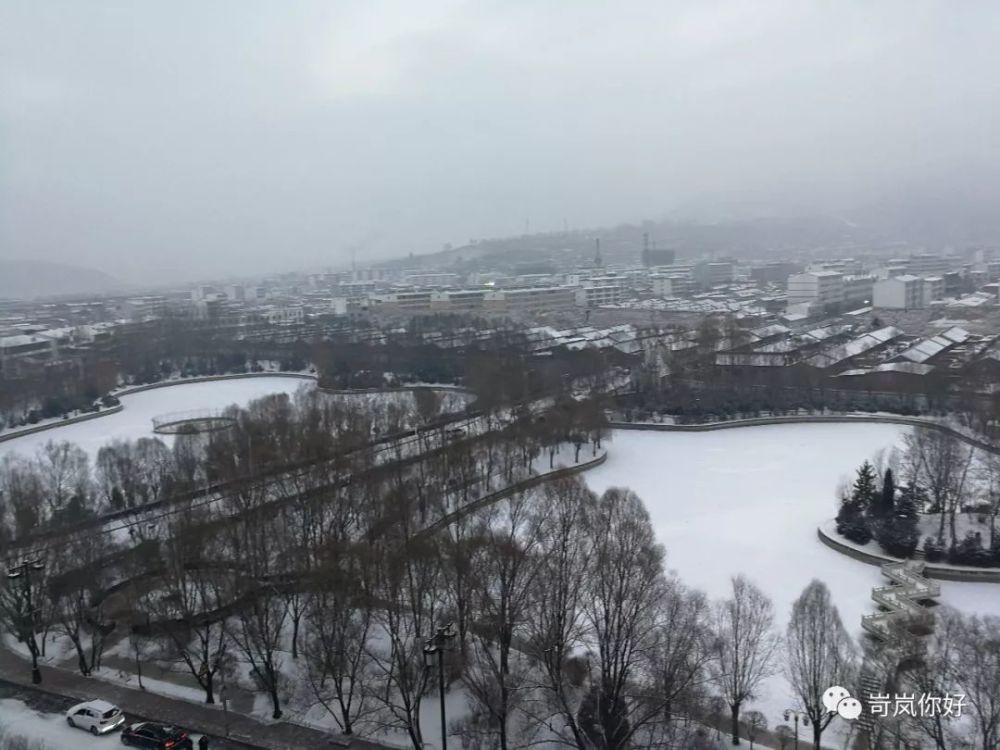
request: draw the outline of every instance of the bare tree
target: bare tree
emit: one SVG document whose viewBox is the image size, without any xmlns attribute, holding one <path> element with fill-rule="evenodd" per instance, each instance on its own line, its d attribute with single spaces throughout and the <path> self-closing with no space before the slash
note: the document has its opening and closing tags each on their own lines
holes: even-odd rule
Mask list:
<svg viewBox="0 0 1000 750">
<path fill-rule="evenodd" d="M 261 689 L 266 691 L 272 703 L 272 716 L 276 719 L 281 718 L 282 714 L 280 693 L 282 685 L 282 659 L 281 650 L 283 629 L 288 616 L 288 604 L 282 595 L 272 587 L 265 585 L 258 588 L 245 588 L 242 592 L 242 601 L 233 618 L 227 623 L 228 635 L 236 650 L 249 666 L 251 672 Z"/>
<path fill-rule="evenodd" d="M 661 605 L 662 610 L 655 630 L 653 647 L 650 651 L 649 670 L 657 686 L 656 700 L 662 702 L 662 713 L 664 725 L 673 722 L 677 710 L 691 712 L 699 698 L 711 652 L 712 638 L 708 622 L 709 610 L 707 600 L 701 592 L 688 590 L 677 578 L 670 578 Z"/>
<path fill-rule="evenodd" d="M 596 648 L 597 666 L 588 700 L 593 702 L 593 712 L 587 711 L 587 700 L 581 708 L 581 714 L 594 716 L 591 722 L 579 721 L 592 742 L 607 750 L 616 750 L 630 745 L 634 736 L 662 712 L 662 706 L 636 699 L 630 683 L 640 670 L 656 642 L 659 607 L 667 588 L 663 572 L 664 550 L 656 542 L 648 514 L 641 500 L 631 491 L 614 488 L 602 493 L 585 528 L 593 540 L 583 610 L 591 639 Z"/>
<path fill-rule="evenodd" d="M 779 750 L 786 750 L 794 740 L 794 732 L 790 726 L 782 724 L 775 727 L 774 733 L 779 745 Z"/>
<path fill-rule="evenodd" d="M 578 478 L 568 478 L 545 483 L 543 500 L 549 507 L 542 534 L 543 548 L 539 553 L 543 559 L 543 569 L 535 579 L 532 601 L 527 610 L 526 651 L 535 661 L 542 674 L 539 699 L 525 709 L 536 724 L 547 730 L 564 744 L 583 749 L 588 747 L 587 739 L 578 723 L 578 713 L 585 673 L 569 655 L 587 639 L 583 607 L 587 596 L 586 583 L 593 545 L 590 535 L 582 533 L 596 498 Z"/>
<path fill-rule="evenodd" d="M 376 568 L 373 560 L 367 558 L 363 550 L 342 554 L 338 546 L 330 547 L 329 554 L 318 570 L 317 589 L 310 598 L 306 616 L 304 647 L 307 680 L 316 699 L 334 719 L 343 734 L 351 735 L 371 717 L 374 707 L 373 664 L 369 648 L 375 626 L 372 578 Z"/>
<path fill-rule="evenodd" d="M 54 628 L 70 639 L 76 651 L 81 674 L 88 676 L 100 665 L 105 639 L 116 626 L 105 617 L 104 602 L 100 597 L 100 583 L 96 564 L 98 550 L 89 538 L 66 539 L 64 545 L 55 549 L 49 561 L 50 572 L 47 589 Z"/>
<path fill-rule="evenodd" d="M 968 616 L 953 610 L 946 610 L 938 616 L 942 637 L 947 633 L 948 640 L 946 644 L 935 634 L 935 644 L 946 649 L 937 655 L 935 663 L 946 672 L 938 677 L 939 687 L 947 694 L 964 696 L 965 708 L 962 714 L 970 719 L 962 738 L 981 750 L 994 750 L 1000 746 L 1000 618 L 989 616 Z M 956 731 L 957 726 L 944 727 L 945 736 Z M 952 741 L 947 746 L 958 744 Z"/>
<path fill-rule="evenodd" d="M 995 549 L 997 545 L 996 540 L 996 527 L 997 517 L 1000 513 L 1000 454 L 982 451 L 979 457 L 977 474 L 984 494 L 985 501 L 989 508 L 990 528 L 989 544 L 991 549 Z"/>
<path fill-rule="evenodd" d="M 226 579 L 228 586 L 226 594 L 235 609 L 234 614 L 226 621 L 227 634 L 239 655 L 248 665 L 260 688 L 268 693 L 272 703 L 272 716 L 277 719 L 281 717 L 282 657 L 283 636 L 289 613 L 288 601 L 282 589 L 287 583 L 276 578 L 276 567 L 278 526 L 265 507 L 266 494 L 259 483 L 250 480 L 227 498 L 241 511 L 239 518 L 225 526 L 229 554 L 242 565 L 240 571 Z"/>
<path fill-rule="evenodd" d="M 855 669 L 855 647 L 842 623 L 838 612 L 832 601 L 828 588 L 823 582 L 814 579 L 794 603 L 786 637 L 786 674 L 812 726 L 814 747 L 819 750 L 823 732 L 836 714 L 827 711 L 822 700 L 823 693 L 833 685 L 852 685 Z"/>
<path fill-rule="evenodd" d="M 165 561 L 162 578 L 163 590 L 146 599 L 147 610 L 155 614 L 159 628 L 170 640 L 175 658 L 185 667 L 204 692 L 206 704 L 215 704 L 215 678 L 224 669 L 230 645 L 224 622 L 228 604 L 224 580 L 237 574 L 207 557 L 205 551 L 212 544 L 211 531 L 205 516 L 195 517 L 185 514 L 177 517 L 164 545 Z"/>
<path fill-rule="evenodd" d="M 395 487 L 383 500 L 392 511 L 385 514 L 391 524 L 381 538 L 367 553 L 381 564 L 373 594 L 381 604 L 376 613 L 378 632 L 372 639 L 370 649 L 376 684 L 380 685 L 376 697 L 383 709 L 385 727 L 406 732 L 415 750 L 422 750 L 424 742 L 420 714 L 420 708 L 427 688 L 429 673 L 424 664 L 423 646 L 439 623 L 442 586 L 439 546 L 435 538 L 419 533 L 421 526 L 417 502 L 405 486 Z"/>
<path fill-rule="evenodd" d="M 8 454 L 0 458 L 0 493 L 7 504 L 10 517 L 11 535 L 17 538 L 37 531 L 44 519 L 43 512 L 45 508 L 45 488 L 35 464 L 15 454 Z"/>
<path fill-rule="evenodd" d="M 763 592 L 742 575 L 732 578 L 733 597 L 716 603 L 713 617 L 715 636 L 712 665 L 714 679 L 730 709 L 732 741 L 734 745 L 740 744 L 739 716 L 744 703 L 754 698 L 760 683 L 774 672 L 774 661 L 780 638 L 774 633 L 773 605 Z"/>
<path fill-rule="evenodd" d="M 754 742 L 768 727 L 768 722 L 766 717 L 762 712 L 754 710 L 745 713 L 743 717 L 747 730 L 747 737 L 750 742 L 750 748 L 753 750 Z"/>
<path fill-rule="evenodd" d="M 511 746 L 510 721 L 527 675 L 523 668 L 519 669 L 514 645 L 526 615 L 534 582 L 542 567 L 542 558 L 536 553 L 540 544 L 545 506 L 532 494 L 517 493 L 488 508 L 484 513 L 475 535 L 477 541 L 471 559 L 472 607 L 477 625 L 472 632 L 473 657 L 463 678 L 472 699 L 489 718 L 491 745 L 506 750 Z"/>
<path fill-rule="evenodd" d="M 940 514 L 938 538 L 944 539 L 946 520 L 949 527 L 952 548 L 956 543 L 956 515 L 964 495 L 975 452 L 975 448 L 954 435 L 945 431 L 931 428 L 917 427 L 904 438 L 906 446 L 905 464 L 910 482 L 926 486 L 935 510 Z"/>
<path fill-rule="evenodd" d="M 43 610 L 41 602 L 44 597 L 46 569 L 41 561 L 22 561 L 19 570 L 9 572 L 0 578 L 0 620 L 5 628 L 21 643 L 27 647 L 32 660 L 32 668 L 37 669 L 37 661 L 41 653 L 38 641 L 38 633 L 46 626 L 41 617 Z"/>
<path fill-rule="evenodd" d="M 90 475 L 88 455 L 77 445 L 65 441 L 57 443 L 50 440 L 38 450 L 36 460 L 50 513 L 53 514 L 64 509 L 73 497 L 81 498 L 87 495 L 91 479 Z"/>
</svg>

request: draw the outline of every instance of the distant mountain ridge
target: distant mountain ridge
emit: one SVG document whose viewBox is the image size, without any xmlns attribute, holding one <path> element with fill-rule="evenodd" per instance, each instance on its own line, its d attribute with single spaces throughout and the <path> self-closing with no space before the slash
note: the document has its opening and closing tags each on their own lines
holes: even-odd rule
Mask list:
<svg viewBox="0 0 1000 750">
<path fill-rule="evenodd" d="M 96 269 L 69 264 L 32 260 L 0 260 L 0 298 L 26 299 L 79 294 L 92 294 L 112 291 L 121 287 L 122 283 L 111 275 Z"/>
</svg>

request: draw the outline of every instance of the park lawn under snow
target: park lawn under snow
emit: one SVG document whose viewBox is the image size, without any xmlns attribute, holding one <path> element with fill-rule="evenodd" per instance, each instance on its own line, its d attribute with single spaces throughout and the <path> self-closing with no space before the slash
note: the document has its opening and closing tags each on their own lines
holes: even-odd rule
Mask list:
<svg viewBox="0 0 1000 750">
<path fill-rule="evenodd" d="M 583 474 L 589 486 L 599 493 L 612 486 L 629 487 L 645 501 L 658 539 L 667 549 L 667 566 L 676 571 L 686 584 L 704 591 L 715 600 L 730 595 L 730 578 L 742 572 L 773 599 L 778 629 L 784 634 L 793 602 L 813 577 L 825 581 L 849 633 L 859 639 L 861 615 L 875 611 L 870 597 L 872 586 L 884 583 L 878 568 L 847 557 L 823 545 L 817 538 L 816 527 L 836 514 L 836 489 L 843 479 L 850 479 L 858 465 L 881 450 L 900 443 L 908 429 L 886 424 L 806 424 L 751 427 L 710 432 L 681 433 L 646 431 L 615 431 L 606 463 Z M 941 602 L 965 611 L 1000 615 L 1000 588 L 997 584 L 941 582 Z M 751 707 L 763 711 L 772 726 L 781 722 L 781 712 L 797 704 L 784 677 L 774 675 Z M 835 719 L 832 729 L 844 720 Z"/>
<path fill-rule="evenodd" d="M 191 383 L 183 383 L 149 390 L 121 397 L 122 410 L 115 413 L 34 433 L 0 443 L 0 456 L 9 453 L 19 453 L 26 457 L 33 457 L 37 450 L 50 441 L 67 441 L 75 443 L 85 450 L 93 463 L 100 448 L 116 439 L 129 440 L 154 436 L 152 418 L 165 414 L 204 409 L 221 409 L 232 404 L 243 406 L 258 398 L 277 393 L 293 394 L 300 387 L 314 388 L 313 382 L 301 378 L 275 376 L 240 378 Z M 156 435 L 168 445 L 173 443 L 173 435 Z"/>
</svg>

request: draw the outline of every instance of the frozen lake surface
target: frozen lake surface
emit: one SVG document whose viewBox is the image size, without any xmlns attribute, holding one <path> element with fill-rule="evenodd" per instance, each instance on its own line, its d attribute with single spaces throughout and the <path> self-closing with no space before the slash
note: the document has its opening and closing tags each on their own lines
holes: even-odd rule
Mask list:
<svg viewBox="0 0 1000 750">
<path fill-rule="evenodd" d="M 300 387 L 315 388 L 314 380 L 283 376 L 265 376 L 176 384 L 120 397 L 124 408 L 116 413 L 81 422 L 59 426 L 0 443 L 0 456 L 12 452 L 32 457 L 38 448 L 50 441 L 69 441 L 77 444 L 87 452 L 93 463 L 100 448 L 115 439 L 134 439 L 153 436 L 152 417 L 174 412 L 204 409 L 219 409 L 234 404 L 243 406 L 258 398 L 275 393 L 293 393 Z M 174 437 L 168 435 L 158 435 L 166 444 L 171 445 Z"/>
<path fill-rule="evenodd" d="M 836 489 L 843 478 L 851 478 L 859 464 L 882 449 L 900 443 L 908 428 L 886 424 L 806 424 L 753 427 L 706 432 L 615 431 L 606 462 L 582 475 L 590 487 L 599 493 L 612 486 L 628 486 L 645 501 L 658 539 L 667 549 L 667 563 L 687 585 L 703 590 L 714 599 L 730 595 L 730 577 L 743 572 L 773 599 L 778 629 L 784 634 L 793 602 L 813 577 L 826 582 L 847 629 L 856 639 L 861 636 L 860 615 L 875 611 L 870 595 L 873 586 L 884 582 L 877 567 L 858 562 L 826 547 L 817 538 L 816 525 L 836 514 Z M 941 601 L 969 612 L 1000 614 L 1000 584 L 941 582 Z M 765 712 L 773 726 L 783 710 L 795 704 L 783 677 L 769 679 L 766 695 L 753 706 Z"/>
</svg>

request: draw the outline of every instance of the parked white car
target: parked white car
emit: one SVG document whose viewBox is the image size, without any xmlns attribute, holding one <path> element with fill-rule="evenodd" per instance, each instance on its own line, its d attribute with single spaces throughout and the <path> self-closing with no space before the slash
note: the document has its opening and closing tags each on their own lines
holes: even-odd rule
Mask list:
<svg viewBox="0 0 1000 750">
<path fill-rule="evenodd" d="M 126 720 L 119 708 L 103 700 L 94 700 L 75 705 L 67 711 L 66 718 L 69 726 L 89 731 L 92 735 L 98 735 L 110 732 L 122 726 Z"/>
</svg>

